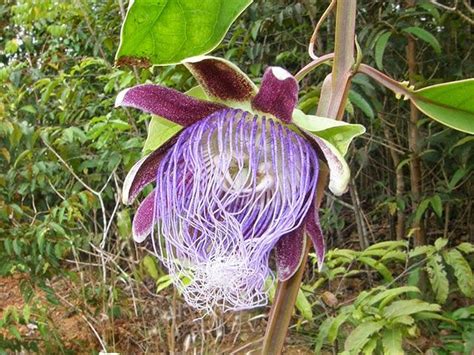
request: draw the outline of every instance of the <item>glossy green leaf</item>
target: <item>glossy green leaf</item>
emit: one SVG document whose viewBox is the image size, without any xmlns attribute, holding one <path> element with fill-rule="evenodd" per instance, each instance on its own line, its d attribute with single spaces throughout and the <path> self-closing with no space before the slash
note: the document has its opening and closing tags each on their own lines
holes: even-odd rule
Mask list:
<svg viewBox="0 0 474 355">
<path fill-rule="evenodd" d="M 120 45 L 116 58 L 119 63 L 127 64 L 158 65 L 176 64 L 184 59 L 210 52 L 221 42 L 232 23 L 253 0 L 152 0 L 136 0 L 131 2 L 122 28 Z"/>
<path fill-rule="evenodd" d="M 429 32 L 419 27 L 409 27 L 402 30 L 403 32 L 411 34 L 427 43 L 434 49 L 437 54 L 441 54 L 441 48 L 440 44 L 436 38 L 435 36 L 434 36 Z"/>
<path fill-rule="evenodd" d="M 381 35 L 378 38 L 375 45 L 375 60 L 376 64 L 379 69 L 383 69 L 383 57 L 386 46 L 391 35 L 391 32 L 386 32 Z"/>
<path fill-rule="evenodd" d="M 419 109 L 428 116 L 437 121 L 451 128 L 467 133 L 474 134 L 474 79 L 468 79 L 457 81 L 431 86 L 415 91 L 410 98 Z"/>
</svg>

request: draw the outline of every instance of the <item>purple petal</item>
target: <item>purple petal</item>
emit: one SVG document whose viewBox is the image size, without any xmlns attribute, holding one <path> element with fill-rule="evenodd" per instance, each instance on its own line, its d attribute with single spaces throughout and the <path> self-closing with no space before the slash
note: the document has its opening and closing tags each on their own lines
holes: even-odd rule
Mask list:
<svg viewBox="0 0 474 355">
<path fill-rule="evenodd" d="M 305 222 L 305 229 L 306 233 L 310 236 L 313 246 L 316 252 L 318 263 L 318 268 L 320 272 L 323 265 L 325 254 L 325 242 L 323 234 L 320 225 L 318 211 L 314 207 L 314 203 L 310 208 L 306 217 Z"/>
<path fill-rule="evenodd" d="M 269 113 L 286 123 L 291 122 L 292 113 L 297 103 L 298 95 L 298 84 L 294 77 L 287 71 L 279 67 L 269 67 L 266 71 L 262 80 L 262 84 L 258 93 L 252 102 L 252 107 L 262 112 Z"/>
<path fill-rule="evenodd" d="M 299 267 L 303 258 L 306 245 L 306 238 L 302 227 L 298 227 L 297 229 L 280 238 L 275 247 L 276 262 L 278 278 L 281 281 L 285 281 L 292 277 L 295 274 Z"/>
<path fill-rule="evenodd" d="M 155 180 L 158 167 L 166 151 L 176 142 L 178 135 L 176 135 L 154 151 L 141 159 L 134 165 L 127 175 L 124 182 L 122 192 L 122 202 L 125 204 L 131 204 L 140 191 L 147 185 Z"/>
<path fill-rule="evenodd" d="M 133 221 L 132 228 L 132 232 L 135 242 L 139 243 L 143 242 L 150 233 L 153 227 L 154 222 L 153 213 L 154 215 L 155 190 L 153 190 L 141 203 L 135 214 Z"/>
<path fill-rule="evenodd" d="M 209 115 L 226 107 L 218 104 L 200 100 L 190 97 L 175 90 L 151 84 L 143 84 L 121 91 L 116 99 L 115 106 L 123 106 L 136 108 L 148 113 L 158 115 L 183 126 L 188 126 Z"/>
<path fill-rule="evenodd" d="M 250 101 L 256 95 L 257 89 L 254 83 L 236 66 L 232 63 L 224 59 L 208 56 L 200 56 L 188 59 L 183 63 L 193 75 L 209 97 L 215 99 L 226 102 L 235 102 Z"/>
</svg>

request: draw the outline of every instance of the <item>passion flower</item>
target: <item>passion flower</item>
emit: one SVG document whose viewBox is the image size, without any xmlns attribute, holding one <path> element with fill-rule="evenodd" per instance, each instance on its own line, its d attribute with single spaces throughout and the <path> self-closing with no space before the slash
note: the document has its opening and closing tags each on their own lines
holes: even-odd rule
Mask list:
<svg viewBox="0 0 474 355">
<path fill-rule="evenodd" d="M 139 243 L 151 234 L 155 253 L 167 268 L 175 284 L 187 302 L 198 309 L 211 312 L 217 307 L 226 310 L 240 310 L 263 305 L 268 301 L 264 283 L 273 274 L 269 267 L 270 254 L 274 249 L 278 278 L 285 281 L 295 273 L 302 259 L 307 235 L 312 239 L 320 267 L 324 261 L 325 246 L 314 198 L 318 175 L 318 150 L 331 168 L 333 177 L 344 171 L 345 163 L 327 141 L 293 125 L 292 119 L 297 101 L 298 85 L 292 75 L 280 67 L 271 67 L 266 70 L 259 90 L 238 68 L 224 60 L 206 56 L 188 60 L 185 64 L 197 80 L 209 101 L 197 99 L 168 88 L 150 84 L 140 85 L 120 92 L 115 105 L 132 107 L 163 117 L 182 126 L 182 131 L 135 164 L 125 179 L 123 194 L 124 203 L 130 204 L 146 185 L 155 182 L 155 188 L 140 204 L 133 220 L 133 237 Z M 342 193 L 346 182 L 332 182 L 333 192 Z"/>
</svg>

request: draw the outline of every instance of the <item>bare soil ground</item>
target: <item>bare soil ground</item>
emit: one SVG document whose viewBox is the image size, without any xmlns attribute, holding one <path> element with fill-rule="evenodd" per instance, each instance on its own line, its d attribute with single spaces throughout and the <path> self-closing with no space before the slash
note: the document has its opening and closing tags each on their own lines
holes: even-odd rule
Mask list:
<svg viewBox="0 0 474 355">
<path fill-rule="evenodd" d="M 77 285 L 63 279 L 58 279 L 50 283 L 61 303 L 56 306 L 47 301 L 43 291 L 35 288 L 32 301 L 41 307 L 46 307 L 46 319 L 32 311 L 29 324 L 18 327 L 23 340 L 37 341 L 41 350 L 45 349 L 44 339 L 37 327 L 38 322 L 46 322 L 51 336 L 60 338 L 63 345 L 58 351 L 66 351 L 76 354 L 87 354 L 98 353 L 102 348 L 101 342 L 105 343 L 108 351 L 124 354 L 247 354 L 258 353 L 265 329 L 267 308 L 254 312 L 245 312 L 223 315 L 217 319 L 206 318 L 198 320 L 198 315 L 180 301 L 171 289 L 168 294 L 156 295 L 146 290 L 146 284 L 139 295 L 135 294 L 132 300 L 127 300 L 120 305 L 122 310 L 120 316 L 113 318 L 81 302 L 77 296 L 80 292 Z M 20 281 L 27 279 L 23 274 L 0 278 L 0 320 L 8 307 L 17 308 L 21 313 L 24 303 L 20 288 Z M 311 347 L 311 338 L 291 331 L 284 354 L 313 354 Z M 1 334 L 9 339 L 13 337 L 4 329 Z"/>
</svg>

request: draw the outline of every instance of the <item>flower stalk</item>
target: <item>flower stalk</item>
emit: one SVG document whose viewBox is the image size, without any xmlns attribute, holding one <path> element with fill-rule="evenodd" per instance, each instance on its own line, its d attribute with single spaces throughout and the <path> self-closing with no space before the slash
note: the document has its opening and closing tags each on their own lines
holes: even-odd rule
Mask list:
<svg viewBox="0 0 474 355">
<path fill-rule="evenodd" d="M 357 0 L 338 0 L 336 11 L 335 49 L 332 72 L 324 81 L 321 93 L 321 101 L 317 114 L 321 116 L 342 120 L 353 73 L 352 68 L 354 61 L 355 29 L 356 8 Z M 303 260 L 295 274 L 288 280 L 278 283 L 274 301 L 270 313 L 262 349 L 262 354 L 281 354 L 297 295 L 299 291 L 310 247 L 308 244 L 304 253 Z M 315 200 L 316 209 L 320 207 L 328 179 L 328 168 L 321 168 L 319 174 Z"/>
</svg>

